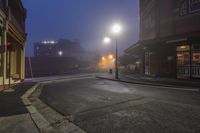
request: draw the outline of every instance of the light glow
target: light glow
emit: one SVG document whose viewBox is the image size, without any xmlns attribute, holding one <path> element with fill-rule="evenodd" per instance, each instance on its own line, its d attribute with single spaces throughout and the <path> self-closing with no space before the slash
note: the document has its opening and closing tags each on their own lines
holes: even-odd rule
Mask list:
<svg viewBox="0 0 200 133">
<path fill-rule="evenodd" d="M 117 34 L 119 34 L 121 32 L 122 28 L 119 24 L 114 24 L 112 27 L 112 33 Z"/>
<path fill-rule="evenodd" d="M 59 56 L 62 56 L 63 54 L 62 50 L 61 52 L 60 50 L 58 53 Z"/>
<path fill-rule="evenodd" d="M 56 41 L 52 41 L 54 40 L 50 41 L 45 41 L 47 40 L 43 41 L 40 43 L 45 44 L 56 44 L 58 42 Z"/>
<path fill-rule="evenodd" d="M 113 60 L 113 55 L 111 53 L 109 56 L 110 61 L 111 60 Z"/>
<path fill-rule="evenodd" d="M 106 43 L 107 44 L 111 42 L 111 39 L 109 37 L 105 37 L 104 39 L 104 43 Z"/>
</svg>

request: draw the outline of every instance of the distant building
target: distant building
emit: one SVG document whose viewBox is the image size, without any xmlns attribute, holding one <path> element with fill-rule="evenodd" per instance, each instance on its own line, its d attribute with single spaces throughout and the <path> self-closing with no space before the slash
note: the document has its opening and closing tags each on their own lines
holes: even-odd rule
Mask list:
<svg viewBox="0 0 200 133">
<path fill-rule="evenodd" d="M 140 68 L 139 70 L 141 74 L 144 74 L 154 76 L 159 76 L 172 77 L 184 79 L 200 79 L 200 0 L 140 0 L 140 40 L 125 51 L 127 54 L 139 56 L 139 58 Z"/>
<path fill-rule="evenodd" d="M 26 14 L 26 10 L 23 6 L 21 0 L 0 0 L 0 88 L 4 88 L 9 84 L 18 83 L 23 80 L 24 80 L 24 50 L 26 39 L 25 26 Z"/>
<path fill-rule="evenodd" d="M 91 59 L 91 54 L 90 52 L 86 52 L 81 46 L 79 41 L 74 41 L 63 39 L 59 39 L 61 40 L 52 41 L 54 40 L 45 41 L 41 41 L 34 44 L 34 56 L 37 57 L 71 57 L 79 61 L 87 61 Z"/>
<path fill-rule="evenodd" d="M 42 76 L 59 75 L 72 73 L 79 72 L 87 70 L 91 71 L 91 69 L 93 65 L 95 53 L 86 51 L 81 47 L 80 42 L 76 40 L 74 41 L 64 39 L 61 39 L 57 40 L 49 40 L 41 41 L 34 43 L 34 57 L 28 58 L 26 58 L 26 77 L 38 77 Z"/>
</svg>

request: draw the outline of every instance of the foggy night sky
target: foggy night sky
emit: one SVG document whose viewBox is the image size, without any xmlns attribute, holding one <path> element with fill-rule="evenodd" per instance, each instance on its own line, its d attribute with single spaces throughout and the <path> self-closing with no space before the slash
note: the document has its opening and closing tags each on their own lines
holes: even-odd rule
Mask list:
<svg viewBox="0 0 200 133">
<path fill-rule="evenodd" d="M 101 42 L 105 35 L 110 35 L 110 28 L 113 23 L 117 22 L 123 25 L 123 29 L 122 34 L 118 36 L 120 52 L 122 53 L 124 49 L 128 47 L 138 40 L 139 32 L 139 0 L 22 0 L 24 6 L 27 10 L 27 16 L 26 27 L 27 27 L 26 31 L 28 35 L 26 47 L 26 55 L 33 55 L 33 43 L 38 41 L 45 40 L 56 40 L 61 38 L 68 39 L 79 39 L 83 47 L 87 50 L 99 51 L 104 53 L 112 50 L 114 45 L 106 46 Z"/>
</svg>

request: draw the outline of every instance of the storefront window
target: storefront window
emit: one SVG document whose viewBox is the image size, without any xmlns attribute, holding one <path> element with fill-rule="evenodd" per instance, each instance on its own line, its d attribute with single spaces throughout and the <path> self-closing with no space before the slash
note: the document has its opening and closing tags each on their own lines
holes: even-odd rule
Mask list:
<svg viewBox="0 0 200 133">
<path fill-rule="evenodd" d="M 179 45 L 181 46 L 177 46 L 177 76 L 178 78 L 182 78 L 186 79 L 190 78 L 190 60 L 191 62 L 190 57 L 190 46 L 188 45 Z"/>
<path fill-rule="evenodd" d="M 194 52 L 192 55 L 192 64 L 195 65 L 200 65 L 200 52 Z"/>
<path fill-rule="evenodd" d="M 189 52 L 186 52 L 182 53 L 178 53 L 177 56 L 177 61 L 178 65 L 190 65 L 190 57 Z"/>
</svg>

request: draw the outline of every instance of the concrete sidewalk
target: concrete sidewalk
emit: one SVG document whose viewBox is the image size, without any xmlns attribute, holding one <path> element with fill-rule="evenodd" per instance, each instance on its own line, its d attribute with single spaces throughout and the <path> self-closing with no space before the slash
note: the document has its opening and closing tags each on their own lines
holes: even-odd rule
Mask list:
<svg viewBox="0 0 200 133">
<path fill-rule="evenodd" d="M 22 102 L 21 97 L 23 94 L 35 84 L 34 82 L 30 83 L 31 82 L 25 82 L 12 87 L 11 89 L 0 92 L 0 132 L 3 133 L 39 133 L 38 129 L 37 128 L 31 118 L 28 112 Z"/>
<path fill-rule="evenodd" d="M 124 75 L 120 74 L 119 79 L 118 81 L 130 83 L 146 85 L 158 86 L 167 87 L 184 88 L 185 88 L 189 89 L 194 90 L 194 89 L 199 91 L 200 87 L 200 81 L 192 81 L 182 80 L 166 78 L 157 78 L 145 76 L 137 75 Z M 97 76 L 95 77 L 108 79 L 112 80 L 116 80 L 115 79 L 114 75 L 106 73 L 99 73 L 95 75 Z"/>
</svg>

